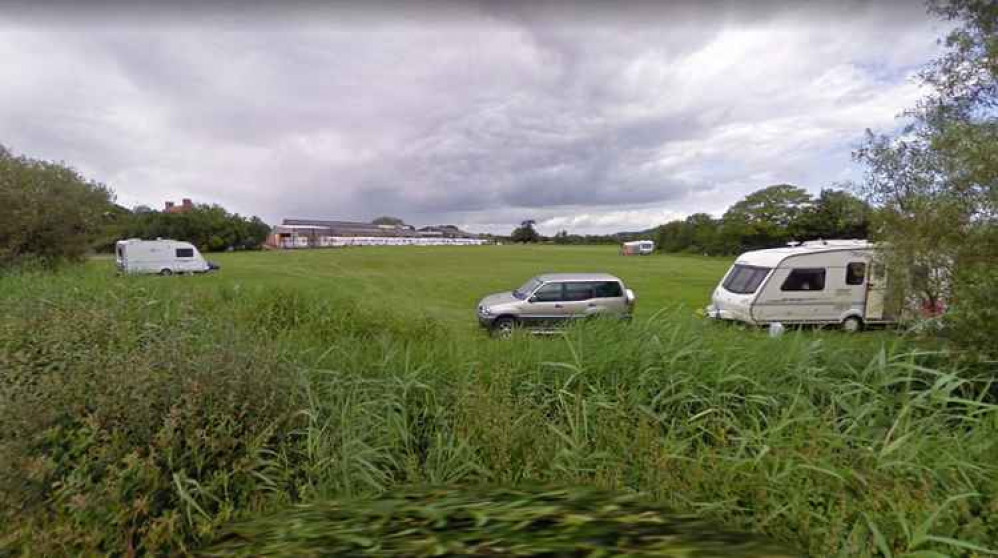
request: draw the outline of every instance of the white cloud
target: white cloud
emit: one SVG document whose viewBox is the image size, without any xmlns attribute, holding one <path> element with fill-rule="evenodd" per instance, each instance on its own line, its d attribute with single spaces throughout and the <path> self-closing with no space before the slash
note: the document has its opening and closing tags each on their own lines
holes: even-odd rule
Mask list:
<svg viewBox="0 0 998 558">
<path fill-rule="evenodd" d="M 285 215 L 364 219 L 388 212 L 419 223 L 448 222 L 499 233 L 526 218 L 536 218 L 543 229 L 600 232 L 641 229 L 701 210 L 716 214 L 748 192 L 775 182 L 791 182 L 816 190 L 857 174 L 849 155 L 865 129 L 895 127 L 895 116 L 920 96 L 910 75 L 937 52 L 935 40 L 942 28 L 915 8 L 903 9 L 860 3 L 825 9 L 787 8 L 746 11 L 727 5 L 719 12 L 693 4 L 641 12 L 639 17 L 559 18 L 551 14 L 459 5 L 444 17 L 391 18 L 384 12 L 338 24 L 335 8 L 310 18 L 272 19 L 251 11 L 219 30 L 176 15 L 160 23 L 104 25 L 85 17 L 70 27 L 34 13 L 0 26 L 0 142 L 29 155 L 66 161 L 115 188 L 122 203 L 158 205 L 164 200 L 185 197 L 214 202 L 276 222 Z"/>
</svg>

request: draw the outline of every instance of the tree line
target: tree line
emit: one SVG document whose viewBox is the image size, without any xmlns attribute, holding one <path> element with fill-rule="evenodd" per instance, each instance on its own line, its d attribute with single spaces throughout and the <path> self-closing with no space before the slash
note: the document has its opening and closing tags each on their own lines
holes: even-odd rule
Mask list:
<svg viewBox="0 0 998 558">
<path fill-rule="evenodd" d="M 212 252 L 231 250 L 250 250 L 260 248 L 270 233 L 271 227 L 256 216 L 248 218 L 235 213 L 230 213 L 219 205 L 197 204 L 190 210 L 177 213 L 161 212 L 140 208 L 123 216 L 113 227 L 115 238 L 140 238 L 147 239 L 162 238 L 183 239 L 197 246 L 201 251 Z"/>
<path fill-rule="evenodd" d="M 705 213 L 696 213 L 683 220 L 675 220 L 662 225 L 654 232 L 658 249 L 667 252 L 687 252 L 708 255 L 729 255 L 751 250 L 784 245 L 788 242 L 836 238 L 851 238 L 864 239 L 869 236 L 873 208 L 866 202 L 845 191 L 830 189 L 822 190 L 816 198 L 800 187 L 784 184 L 767 187 L 750 194 L 730 207 L 720 219 Z"/>
<path fill-rule="evenodd" d="M 258 217 L 247 218 L 230 212 L 217 205 L 197 205 L 184 213 L 165 213 L 142 207 L 131 210 L 116 204 L 114 192 L 105 185 L 87 178 L 67 164 L 41 160 L 19 155 L 0 144 L 0 267 L 35 265 L 49 267 L 64 262 L 80 261 L 93 251 L 111 251 L 116 241 L 123 238 L 170 238 L 188 240 L 204 252 L 260 248 L 271 228 Z"/>
<path fill-rule="evenodd" d="M 868 203 L 844 190 L 824 189 L 816 198 L 802 188 L 786 184 L 768 186 L 751 194 L 729 208 L 720 219 L 705 213 L 696 213 L 682 220 L 675 220 L 648 230 L 604 235 L 572 234 L 563 229 L 550 237 L 543 236 L 535 229 L 535 220 L 525 220 L 507 237 L 509 241 L 522 243 L 545 242 L 564 245 L 583 244 L 615 244 L 632 240 L 649 239 L 655 240 L 658 249 L 666 252 L 686 252 L 704 255 L 732 255 L 748 250 L 780 246 L 792 241 L 839 238 L 866 239 L 870 234 L 871 217 L 875 209 Z"/>
</svg>

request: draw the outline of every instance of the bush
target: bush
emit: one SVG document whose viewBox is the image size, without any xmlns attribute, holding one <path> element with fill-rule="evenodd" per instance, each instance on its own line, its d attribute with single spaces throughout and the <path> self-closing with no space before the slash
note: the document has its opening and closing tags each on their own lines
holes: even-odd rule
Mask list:
<svg viewBox="0 0 998 558">
<path fill-rule="evenodd" d="M 953 304 L 944 317 L 949 335 L 956 344 L 981 357 L 993 359 L 998 358 L 998 267 L 992 264 L 979 264 L 961 272 L 954 283 Z"/>
<path fill-rule="evenodd" d="M 261 452 L 279 450 L 283 434 L 293 427 L 294 374 L 271 347 L 200 314 L 190 300 L 173 301 L 147 289 L 110 289 L 94 297 L 62 284 L 60 292 L 3 307 L 0 366 L 0 504 L 17 545 L 41 555 L 115 554 L 126 552 L 173 554 L 188 547 L 232 516 L 261 508 L 268 496 L 258 472 Z M 35 277 L 21 277 L 26 284 Z"/>
<path fill-rule="evenodd" d="M 73 169 L 64 165 L 16 156 L 0 145 L 0 268 L 16 265 L 35 264 L 50 266 L 63 261 L 81 260 L 98 236 L 113 208 L 111 192 L 103 185 L 86 179 Z"/>
</svg>

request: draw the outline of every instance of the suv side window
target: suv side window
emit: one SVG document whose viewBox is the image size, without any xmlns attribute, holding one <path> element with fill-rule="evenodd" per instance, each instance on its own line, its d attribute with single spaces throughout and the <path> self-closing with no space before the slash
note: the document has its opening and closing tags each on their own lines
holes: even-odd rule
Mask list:
<svg viewBox="0 0 998 558">
<path fill-rule="evenodd" d="M 621 297 L 623 293 L 620 283 L 613 281 L 608 281 L 604 282 L 599 282 L 594 284 L 594 298 L 614 298 Z"/>
<path fill-rule="evenodd" d="M 571 282 L 565 284 L 565 293 L 564 300 L 569 301 L 584 301 L 593 298 L 594 283 L 588 282 Z"/>
<path fill-rule="evenodd" d="M 556 302 L 564 300 L 563 297 L 563 283 L 547 283 L 535 292 L 533 296 L 536 302 Z"/>
<path fill-rule="evenodd" d="M 826 268 L 798 268 L 792 270 L 784 282 L 781 287 L 781 291 L 820 291 L 824 290 Z"/>
</svg>

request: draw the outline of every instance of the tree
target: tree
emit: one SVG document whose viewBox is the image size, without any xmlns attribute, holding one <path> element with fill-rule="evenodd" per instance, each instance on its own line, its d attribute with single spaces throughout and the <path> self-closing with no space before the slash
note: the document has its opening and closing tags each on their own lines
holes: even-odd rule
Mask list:
<svg viewBox="0 0 998 558">
<path fill-rule="evenodd" d="M 540 241 L 540 236 L 534 227 L 536 221 L 532 220 L 524 220 L 511 234 L 511 240 L 515 242 L 528 243 L 534 243 Z"/>
<path fill-rule="evenodd" d="M 791 225 L 791 236 L 797 240 L 806 240 L 840 238 L 849 238 L 864 239 L 868 237 L 871 213 L 869 204 L 845 191 L 829 189 L 823 189 L 812 205 L 806 208 Z"/>
<path fill-rule="evenodd" d="M 372 224 L 379 225 L 387 225 L 398 226 L 405 225 L 405 221 L 400 218 L 389 216 L 382 216 L 372 220 Z"/>
<path fill-rule="evenodd" d="M 686 218 L 685 225 L 689 242 L 688 251 L 699 254 L 715 254 L 720 252 L 718 237 L 718 221 L 708 214 L 704 213 L 696 213 Z"/>
<path fill-rule="evenodd" d="M 854 155 L 866 168 L 864 179 L 856 188 L 878 209 L 874 223 L 876 237 L 888 248 L 882 253 L 893 273 L 902 296 L 912 293 L 933 307 L 938 298 L 951 299 L 955 306 L 949 317 L 951 327 L 958 332 L 965 323 L 991 324 L 991 331 L 977 329 L 979 341 L 970 345 L 981 351 L 998 333 L 998 312 L 990 303 L 997 288 L 998 275 L 993 272 L 998 253 L 998 105 L 998 5 L 980 0 L 942 0 L 930 3 L 929 11 L 956 24 L 945 40 L 946 53 L 922 72 L 922 80 L 931 92 L 907 115 L 911 122 L 898 136 L 880 135 L 868 131 L 866 142 Z M 991 312 L 989 319 L 969 319 L 983 312 Z"/>
<path fill-rule="evenodd" d="M 89 250 L 107 221 L 114 219 L 116 211 L 111 190 L 99 183 L 85 178 L 72 168 L 65 165 L 16 155 L 0 145 L 0 266 L 7 266 L 31 260 L 47 265 L 82 259 Z"/>
<path fill-rule="evenodd" d="M 781 245 L 792 239 L 792 225 L 798 218 L 812 203 L 812 198 L 804 189 L 788 184 L 781 184 L 767 187 L 752 193 L 729 208 L 722 220 L 719 243 L 725 251 L 738 251 L 771 247 L 775 245 Z"/>
<path fill-rule="evenodd" d="M 259 248 L 269 235 L 271 228 L 258 217 L 245 218 L 237 214 L 230 213 L 221 206 L 198 204 L 190 211 L 179 213 L 169 213 L 154 211 L 132 214 L 120 236 L 143 238 L 152 238 L 161 237 L 188 241 L 198 246 L 201 251 L 215 251 L 255 249 Z"/>
</svg>

